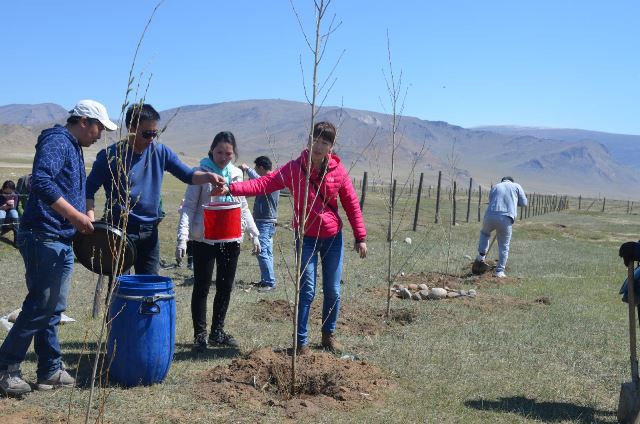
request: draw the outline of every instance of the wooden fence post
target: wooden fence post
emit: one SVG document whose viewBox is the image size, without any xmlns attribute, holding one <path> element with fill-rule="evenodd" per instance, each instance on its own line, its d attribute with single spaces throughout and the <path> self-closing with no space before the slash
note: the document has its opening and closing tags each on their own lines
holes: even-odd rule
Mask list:
<svg viewBox="0 0 640 424">
<path fill-rule="evenodd" d="M 442 171 L 439 171 L 438 178 L 437 190 L 436 194 L 436 198 L 435 219 L 435 224 L 439 223 L 439 217 L 440 201 L 441 185 L 441 181 Z"/>
<path fill-rule="evenodd" d="M 578 210 L 581 210 L 581 195 L 579 195 L 578 202 Z"/>
<path fill-rule="evenodd" d="M 366 170 L 364 173 L 362 182 L 361 187 L 361 192 L 360 207 L 362 211 L 363 209 L 364 203 L 366 195 L 367 187 L 367 180 L 368 176 Z"/>
<path fill-rule="evenodd" d="M 415 212 L 413 226 L 413 231 L 416 231 L 420 205 L 423 180 L 424 174 L 422 173 L 421 172 L 420 176 L 417 194 Z"/>
<path fill-rule="evenodd" d="M 453 207 L 452 214 L 452 225 L 456 225 L 456 199 L 457 183 L 454 179 L 453 183 L 452 198 L 452 209 Z"/>
<path fill-rule="evenodd" d="M 603 198 L 602 212 L 606 212 L 605 211 L 606 198 Z"/>
<path fill-rule="evenodd" d="M 470 209 L 472 190 L 472 186 L 473 180 L 471 177 L 469 183 L 468 198 L 467 205 L 466 222 L 469 223 L 470 215 Z"/>
<path fill-rule="evenodd" d="M 482 221 L 481 220 L 481 209 L 482 193 L 482 189 L 480 185 L 478 189 L 479 196 L 478 203 L 477 214 L 478 222 Z"/>
<path fill-rule="evenodd" d="M 397 180 L 395 179 L 394 178 L 392 186 L 391 191 L 392 207 L 395 208 L 396 198 L 396 184 Z"/>
</svg>

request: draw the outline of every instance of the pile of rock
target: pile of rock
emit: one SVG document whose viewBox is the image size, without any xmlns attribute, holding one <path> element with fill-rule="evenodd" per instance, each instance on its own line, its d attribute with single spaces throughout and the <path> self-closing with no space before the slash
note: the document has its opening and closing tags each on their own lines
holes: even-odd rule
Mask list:
<svg viewBox="0 0 640 424">
<path fill-rule="evenodd" d="M 457 290 L 451 289 L 447 287 L 444 288 L 438 287 L 429 288 L 426 284 L 415 284 L 413 283 L 408 285 L 396 284 L 389 290 L 391 290 L 390 294 L 401 299 L 426 300 L 434 300 L 449 299 L 465 297 L 475 298 L 477 295 L 476 289 L 464 290 L 463 289 Z"/>
</svg>

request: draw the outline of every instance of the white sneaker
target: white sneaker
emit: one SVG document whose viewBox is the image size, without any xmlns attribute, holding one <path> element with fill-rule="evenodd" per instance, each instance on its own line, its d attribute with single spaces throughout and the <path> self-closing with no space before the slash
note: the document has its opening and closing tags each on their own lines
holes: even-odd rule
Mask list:
<svg viewBox="0 0 640 424">
<path fill-rule="evenodd" d="M 502 271 L 498 271 L 500 272 L 496 272 L 495 277 L 498 278 L 505 278 L 506 276 L 506 274 Z"/>
<path fill-rule="evenodd" d="M 37 384 L 38 390 L 52 390 L 58 388 L 69 388 L 75 386 L 75 379 L 67 372 L 63 362 L 60 369 L 55 372 L 52 376 L 45 380 L 38 379 Z"/>
<path fill-rule="evenodd" d="M 478 254 L 476 257 L 476 261 L 483 262 L 485 262 L 485 256 Z"/>
<path fill-rule="evenodd" d="M 18 364 L 9 365 L 8 370 L 0 371 L 0 390 L 8 396 L 21 396 L 32 391 L 29 384 L 24 381 L 21 374 L 20 369 Z"/>
</svg>

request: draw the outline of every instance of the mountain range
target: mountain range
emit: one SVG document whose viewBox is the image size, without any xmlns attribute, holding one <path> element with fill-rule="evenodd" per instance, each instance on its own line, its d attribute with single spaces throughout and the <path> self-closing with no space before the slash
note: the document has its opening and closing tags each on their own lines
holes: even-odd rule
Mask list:
<svg viewBox="0 0 640 424">
<path fill-rule="evenodd" d="M 400 182 L 425 172 L 425 184 L 436 185 L 438 171 L 442 171 L 445 184 L 449 185 L 451 178 L 455 178 L 460 186 L 467 187 L 470 177 L 485 188 L 505 175 L 512 175 L 527 191 L 631 199 L 635 197 L 626 187 L 639 184 L 639 167 L 634 159 L 639 150 L 640 136 L 580 130 L 505 126 L 466 128 L 439 121 L 430 121 L 402 115 L 396 134 L 395 170 Z M 161 111 L 161 127 L 167 126 L 160 139 L 181 155 L 187 163 L 194 165 L 205 155 L 215 134 L 223 130 L 233 131 L 238 143 L 239 162 L 251 163 L 257 155 L 270 155 L 276 164 L 282 164 L 299 154 L 306 144 L 311 112 L 309 104 L 285 100 L 246 100 L 205 105 L 193 105 Z M 391 162 L 393 117 L 388 114 L 330 106 L 320 109 L 315 119 L 333 121 L 339 129 L 336 151 L 353 175 L 359 178 L 366 170 L 370 180 L 388 181 Z M 35 141 L 40 131 L 54 123 L 63 123 L 67 116 L 67 110 L 59 105 L 49 104 L 0 106 L 0 147 L 3 153 L 0 163 L 27 162 L 33 157 Z M 98 150 L 118 137 L 112 133 L 84 152 L 89 164 Z"/>
</svg>

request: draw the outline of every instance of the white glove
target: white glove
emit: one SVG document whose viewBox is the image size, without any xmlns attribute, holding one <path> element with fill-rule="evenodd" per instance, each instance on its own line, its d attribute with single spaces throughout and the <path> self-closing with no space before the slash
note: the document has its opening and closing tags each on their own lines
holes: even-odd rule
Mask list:
<svg viewBox="0 0 640 424">
<path fill-rule="evenodd" d="M 179 241 L 176 246 L 175 255 L 176 260 L 179 265 L 182 261 L 182 260 L 186 254 L 186 250 L 187 250 L 185 241 L 184 243 Z"/>
<path fill-rule="evenodd" d="M 260 253 L 261 252 L 261 248 L 259 240 L 259 238 L 254 236 L 255 237 L 252 237 L 253 246 L 252 250 L 252 254 L 256 255 Z"/>
</svg>

